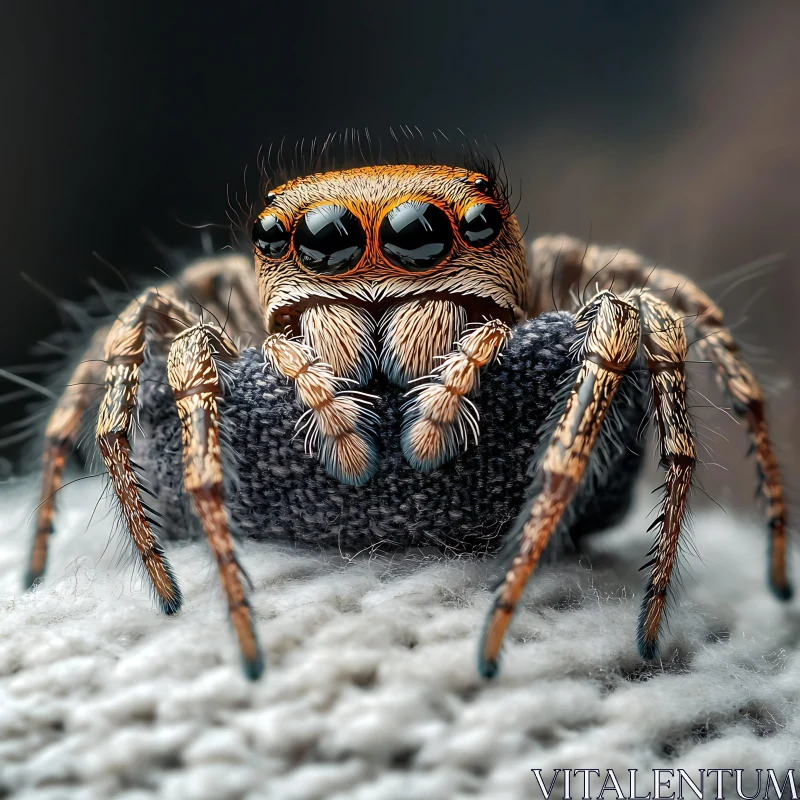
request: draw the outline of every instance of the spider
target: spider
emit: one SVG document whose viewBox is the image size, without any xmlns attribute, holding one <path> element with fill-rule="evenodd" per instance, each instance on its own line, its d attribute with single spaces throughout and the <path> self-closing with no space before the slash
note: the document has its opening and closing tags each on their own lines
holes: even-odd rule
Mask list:
<svg viewBox="0 0 800 800">
<path fill-rule="evenodd" d="M 92 399 L 90 385 L 105 381 L 96 420 L 96 442 L 128 532 L 163 612 L 176 613 L 183 597 L 159 538 L 158 499 L 169 528 L 182 525 L 169 498 L 188 497 L 217 563 L 247 677 L 259 678 L 264 664 L 232 536 L 235 521 L 255 536 L 277 518 L 276 531 L 323 542 L 335 518 L 362 513 L 348 534 L 368 541 L 390 527 L 394 535 L 420 541 L 434 528 L 462 544 L 479 517 L 507 530 L 508 561 L 479 644 L 479 670 L 486 678 L 496 674 L 503 637 L 525 585 L 558 528 L 597 527 L 624 509 L 636 471 L 629 448 L 643 417 L 654 418 L 665 482 L 638 625 L 640 657 L 655 659 L 696 461 L 695 443 L 686 403 L 687 330 L 748 428 L 759 470 L 768 524 L 770 585 L 779 598 L 788 600 L 786 514 L 781 482 L 765 419 L 764 396 L 712 300 L 691 281 L 628 250 L 583 243 L 567 236 L 541 236 L 527 251 L 501 179 L 485 164 L 364 166 L 312 174 L 272 187 L 252 228 L 254 260 L 233 254 L 190 265 L 180 277 L 139 294 L 110 325 L 97 331 L 46 425 L 41 500 L 25 583 L 31 587 L 44 573 L 57 489 Z M 135 416 L 145 425 L 154 433 L 143 450 L 131 437 Z M 596 286 L 596 295 L 576 303 L 575 286 Z M 166 381 L 145 381 L 152 369 L 161 369 Z M 291 427 L 296 423 L 306 440 L 294 444 Z M 270 494 L 294 486 L 279 502 Z M 388 417 L 391 442 L 380 431 Z M 461 495 L 447 493 L 460 480 Z M 387 488 L 398 475 L 402 488 Z"/>
</svg>

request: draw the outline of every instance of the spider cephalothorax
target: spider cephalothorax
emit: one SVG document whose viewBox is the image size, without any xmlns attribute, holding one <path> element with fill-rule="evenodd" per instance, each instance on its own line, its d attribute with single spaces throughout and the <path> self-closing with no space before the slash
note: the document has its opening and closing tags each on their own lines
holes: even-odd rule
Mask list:
<svg viewBox="0 0 800 800">
<path fill-rule="evenodd" d="M 341 305 L 364 310 L 374 319 L 403 300 L 423 298 L 462 304 L 470 321 L 482 321 L 486 315 L 503 318 L 510 325 L 524 316 L 526 290 L 525 256 L 516 219 L 512 216 L 506 199 L 484 175 L 463 168 L 391 166 L 361 168 L 298 178 L 268 192 L 266 207 L 253 225 L 259 291 L 269 329 L 283 330 L 283 326 L 305 327 L 304 312 L 320 305 Z M 320 339 L 337 334 L 336 328 L 319 332 Z M 361 373 L 354 365 L 345 365 L 354 376 Z"/>
<path fill-rule="evenodd" d="M 159 477 L 138 472 L 132 461 L 129 434 L 147 343 L 153 359 L 162 356 L 182 438 L 182 480 L 169 480 L 190 498 L 217 561 L 248 676 L 257 677 L 264 667 L 230 535 L 231 515 L 245 522 L 249 509 L 259 504 L 257 486 L 294 481 L 291 497 L 311 507 L 295 509 L 306 520 L 326 506 L 339 518 L 365 520 L 360 537 L 380 536 L 384 528 L 396 536 L 405 512 L 419 531 L 419 512 L 437 514 L 444 540 L 503 521 L 464 519 L 464 506 L 477 507 L 459 500 L 458 485 L 523 507 L 507 538 L 513 556 L 500 584 L 479 653 L 480 671 L 493 675 L 507 624 L 528 578 L 558 527 L 581 524 L 587 494 L 608 492 L 611 505 L 625 493 L 605 474 L 621 464 L 643 414 L 652 415 L 666 481 L 639 626 L 639 648 L 645 658 L 655 656 L 695 464 L 695 444 L 686 404 L 687 327 L 701 355 L 711 363 L 736 412 L 747 421 L 768 503 L 771 586 L 781 599 L 792 595 L 786 574 L 787 533 L 782 486 L 766 426 L 762 392 L 709 297 L 689 281 L 632 253 L 583 244 L 569 237 L 541 237 L 533 242 L 528 267 L 519 228 L 502 192 L 489 175 L 470 167 L 378 166 L 316 174 L 283 183 L 267 193 L 265 206 L 252 227 L 255 261 L 229 256 L 189 267 L 178 281 L 143 292 L 108 328 L 96 333 L 90 351 L 59 401 L 45 433 L 42 500 L 26 583 L 42 576 L 63 463 L 91 401 L 89 386 L 105 376 L 96 440 L 133 543 L 164 611 L 173 613 L 181 606 L 180 589 L 155 532 L 158 525 L 143 493 L 160 495 L 144 484 Z M 526 498 L 517 496 L 518 476 L 510 478 L 489 459 L 470 459 L 459 455 L 468 446 L 479 453 L 482 421 L 473 398 L 479 396 L 481 372 L 489 368 L 514 334 L 518 337 L 507 353 L 516 361 L 503 373 L 489 373 L 488 390 L 509 393 L 500 400 L 481 395 L 478 405 L 501 410 L 493 417 L 491 441 L 516 448 L 514 426 L 530 442 L 532 480 Z M 220 423 L 246 425 L 230 437 L 253 461 L 238 469 L 250 471 L 250 491 L 228 506 Z M 268 449 L 281 447 L 270 437 L 296 412 L 308 446 L 320 461 L 319 475 L 293 470 L 289 445 L 279 460 Z M 404 403 L 389 416 L 401 417 L 399 466 L 389 443 L 378 445 L 380 399 L 361 390 L 382 391 L 388 380 L 407 391 Z M 597 294 L 568 313 L 542 313 L 569 307 L 574 288 L 592 284 Z M 211 326 L 191 310 L 191 300 L 227 322 Z M 278 378 L 294 385 L 296 400 L 290 407 L 275 387 Z M 170 470 L 170 458 L 147 457 L 156 471 Z M 239 354 L 239 344 L 263 343 L 263 353 Z M 525 426 L 531 416 L 544 421 L 535 438 Z M 254 366 L 272 372 L 273 382 L 254 379 Z M 155 403 L 160 389 L 141 393 L 139 400 Z M 404 473 L 401 481 L 387 483 L 385 469 Z M 235 413 L 221 418 L 223 400 Z M 636 469 L 623 469 L 623 484 Z M 372 490 L 371 478 L 388 490 Z"/>
</svg>

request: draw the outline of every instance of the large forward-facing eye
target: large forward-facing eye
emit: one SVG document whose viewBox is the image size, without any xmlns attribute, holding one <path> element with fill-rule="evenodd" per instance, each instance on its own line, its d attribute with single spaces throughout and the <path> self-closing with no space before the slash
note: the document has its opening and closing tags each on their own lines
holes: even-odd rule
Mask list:
<svg viewBox="0 0 800 800">
<path fill-rule="evenodd" d="M 279 258 L 286 252 L 289 241 L 289 235 L 280 220 L 271 214 L 257 218 L 253 226 L 252 237 L 255 247 L 265 256 L 271 258 Z"/>
<path fill-rule="evenodd" d="M 503 221 L 501 213 L 493 204 L 478 203 L 467 208 L 460 221 L 459 226 L 459 233 L 468 245 L 480 248 L 488 245 L 496 238 L 502 229 Z"/>
<path fill-rule="evenodd" d="M 453 239 L 453 231 L 451 222 L 447 214 L 435 205 L 422 201 L 406 201 L 388 212 L 381 223 L 379 233 L 381 250 L 389 262 L 406 270 L 419 271 L 430 269 L 443 260 L 451 250 Z"/>
<path fill-rule="evenodd" d="M 363 230 L 356 216 L 345 208 L 335 205 L 322 205 L 309 210 L 299 221 L 294 232 L 294 245 L 301 263 L 305 267 L 317 273 L 331 275 L 344 273 L 356 266 L 361 259 L 365 250 L 366 238 Z"/>
</svg>

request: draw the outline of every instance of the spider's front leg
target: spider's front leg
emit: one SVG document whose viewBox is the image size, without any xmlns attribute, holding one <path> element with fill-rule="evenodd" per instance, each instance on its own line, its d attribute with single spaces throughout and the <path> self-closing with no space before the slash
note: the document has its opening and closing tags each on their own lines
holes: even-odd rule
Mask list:
<svg viewBox="0 0 800 800">
<path fill-rule="evenodd" d="M 189 312 L 178 302 L 152 288 L 141 295 L 128 306 L 112 325 L 105 344 L 106 375 L 104 396 L 99 409 L 96 433 L 100 453 L 118 499 L 132 541 L 150 578 L 162 610 L 169 615 L 177 612 L 183 602 L 176 578 L 153 529 L 154 522 L 148 515 L 149 508 L 141 499 L 142 488 L 137 480 L 130 461 L 129 429 L 139 383 L 139 371 L 144 359 L 147 329 L 155 333 L 154 344 L 165 346 L 182 330 L 192 324 L 193 320 Z"/>
<path fill-rule="evenodd" d="M 645 660 L 657 657 L 659 630 L 667 600 L 667 594 L 677 555 L 680 536 L 696 459 L 696 448 L 687 410 L 685 364 L 687 357 L 687 342 L 682 319 L 667 303 L 648 291 L 639 291 L 633 296 L 639 307 L 641 317 L 642 347 L 647 363 L 662 466 L 666 471 L 661 512 L 651 527 L 659 528 L 658 536 L 650 554 L 654 557 L 643 567 L 651 569 L 638 623 L 638 643 L 640 654 Z"/>
<path fill-rule="evenodd" d="M 283 376 L 293 381 L 298 398 L 307 410 L 297 425 L 306 427 L 306 444 L 309 451 L 319 447 L 319 458 L 327 472 L 341 482 L 350 485 L 362 485 L 368 482 L 377 469 L 378 458 L 374 438 L 374 426 L 379 419 L 370 408 L 370 396 L 354 392 L 342 392 L 341 388 L 354 380 L 336 376 L 330 365 L 318 359 L 309 345 L 283 333 L 275 333 L 268 336 L 264 343 L 264 355 L 270 366 Z"/>
<path fill-rule="evenodd" d="M 601 292 L 576 315 L 576 329 L 580 336 L 580 357 L 582 362 L 551 440 L 547 445 L 541 464 L 541 491 L 534 499 L 519 535 L 520 539 L 517 552 L 496 595 L 495 603 L 482 637 L 479 656 L 479 671 L 486 677 L 492 677 L 497 671 L 499 654 L 506 629 L 528 578 L 536 566 L 553 532 L 578 488 L 607 410 L 638 348 L 640 331 L 638 310 L 609 292 Z"/>
<path fill-rule="evenodd" d="M 83 418 L 94 408 L 98 387 L 104 387 L 103 416 L 98 433 L 101 448 L 113 463 L 112 482 L 120 497 L 125 518 L 134 520 L 137 548 L 141 544 L 147 553 L 151 544 L 157 549 L 152 530 L 155 521 L 146 519 L 147 506 L 137 507 L 138 492 L 144 490 L 130 473 L 127 441 L 129 420 L 138 385 L 138 370 L 143 360 L 146 329 L 155 334 L 151 345 L 163 353 L 175 334 L 197 320 L 185 307 L 190 302 L 226 321 L 224 327 L 239 339 L 262 341 L 263 335 L 261 315 L 250 262 L 235 255 L 205 260 L 187 267 L 176 280 L 148 290 L 127 306 L 114 323 L 98 329 L 71 375 L 49 418 L 45 431 L 41 470 L 41 498 L 37 508 L 35 533 L 25 571 L 24 586 L 29 588 L 44 575 L 50 538 L 53 533 L 57 494 L 61 486 L 66 462 L 77 443 Z M 167 576 L 168 567 L 159 568 L 157 562 L 164 557 L 157 553 L 149 559 L 148 571 L 155 574 L 164 593 L 159 592 L 160 606 L 171 613 L 180 605 L 180 593 Z"/>
<path fill-rule="evenodd" d="M 773 591 L 780 600 L 788 600 L 794 595 L 787 568 L 788 544 L 787 511 L 779 467 L 768 429 L 764 394 L 753 372 L 743 357 L 731 332 L 725 325 L 722 311 L 712 299 L 691 280 L 675 271 L 647 263 L 643 257 L 633 251 L 588 244 L 567 236 L 544 236 L 533 242 L 533 262 L 529 274 L 530 314 L 536 315 L 556 301 L 557 307 L 568 303 L 571 291 L 599 284 L 603 288 L 617 287 L 620 291 L 645 286 L 650 290 L 661 292 L 669 305 L 686 315 L 686 324 L 694 333 L 694 345 L 713 366 L 718 384 L 731 401 L 733 410 L 747 425 L 758 468 L 760 492 L 765 502 L 769 536 L 768 580 Z"/>
<path fill-rule="evenodd" d="M 238 351 L 232 341 L 219 328 L 201 324 L 184 331 L 176 336 L 170 349 L 167 364 L 168 380 L 173 390 L 181 424 L 183 459 L 183 486 L 190 497 L 217 563 L 221 582 L 227 598 L 230 618 L 238 637 L 245 673 L 249 679 L 257 679 L 263 672 L 264 664 L 254 627 L 250 608 L 242 583 L 241 569 L 235 554 L 223 498 L 223 475 L 220 446 L 218 398 L 222 393 L 220 371 L 225 363 L 238 358 Z"/>
</svg>

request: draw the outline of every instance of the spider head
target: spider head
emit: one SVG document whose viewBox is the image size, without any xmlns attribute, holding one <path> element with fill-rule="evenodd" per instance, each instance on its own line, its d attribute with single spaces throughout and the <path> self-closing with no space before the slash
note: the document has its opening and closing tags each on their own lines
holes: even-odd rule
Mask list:
<svg viewBox="0 0 800 800">
<path fill-rule="evenodd" d="M 357 328 L 359 341 L 368 350 L 367 339 L 388 346 L 384 332 L 400 321 L 413 351 L 417 340 L 415 363 L 387 364 L 389 377 L 403 383 L 430 368 L 434 357 L 448 351 L 466 324 L 492 318 L 512 324 L 522 317 L 525 304 L 525 256 L 519 228 L 504 196 L 487 175 L 461 167 L 400 165 L 360 168 L 316 174 L 290 181 L 268 192 L 266 207 L 254 223 L 253 234 L 259 288 L 268 330 L 301 333 L 313 339 L 315 348 L 346 377 L 364 378 L 371 369 L 369 352 L 344 364 L 340 350 L 362 346 L 347 342 L 344 328 Z M 418 342 L 427 330 L 436 341 Z M 388 347 L 397 356 L 397 347 Z"/>
</svg>

